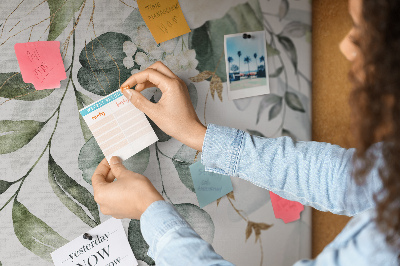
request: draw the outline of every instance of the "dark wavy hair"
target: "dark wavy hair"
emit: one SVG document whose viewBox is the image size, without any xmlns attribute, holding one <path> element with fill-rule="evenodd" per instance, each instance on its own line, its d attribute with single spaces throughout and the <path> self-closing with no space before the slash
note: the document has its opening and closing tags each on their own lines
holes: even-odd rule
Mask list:
<svg viewBox="0 0 400 266">
<path fill-rule="evenodd" d="M 350 98 L 354 120 L 353 129 L 355 133 L 357 149 L 355 161 L 362 162 L 354 170 L 354 177 L 359 184 L 363 183 L 376 161 L 377 157 L 367 151 L 375 142 L 382 142 L 382 157 L 385 165 L 379 168 L 379 174 L 384 187 L 374 196 L 377 214 L 375 220 L 380 230 L 386 237 L 386 242 L 396 250 L 400 251 L 400 0 L 362 0 L 362 23 L 359 37 L 354 41 L 360 50 L 362 61 L 358 66 L 354 65 L 350 73 L 350 77 L 354 88 Z M 362 71 L 362 77 L 358 74 Z"/>
</svg>

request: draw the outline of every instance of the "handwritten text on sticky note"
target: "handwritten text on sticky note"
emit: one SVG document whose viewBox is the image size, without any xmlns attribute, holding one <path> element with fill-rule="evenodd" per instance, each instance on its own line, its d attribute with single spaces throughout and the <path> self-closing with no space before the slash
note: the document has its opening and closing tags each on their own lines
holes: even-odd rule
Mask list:
<svg viewBox="0 0 400 266">
<path fill-rule="evenodd" d="M 142 17 L 157 43 L 160 43 L 182 35 L 187 33 L 191 31 L 185 19 L 180 6 L 178 0 L 138 0 L 137 3 Z"/>
<path fill-rule="evenodd" d="M 17 58 L 23 79 L 24 83 L 31 83 L 34 85 L 36 90 L 60 88 L 60 80 L 66 79 L 66 74 L 60 52 L 60 42 L 56 41 L 41 41 L 39 42 L 17 43 L 14 47 Z"/>
<path fill-rule="evenodd" d="M 304 210 L 304 206 L 301 203 L 287 200 L 277 195 L 270 191 L 270 195 L 271 201 L 275 216 L 277 219 L 281 219 L 286 223 L 292 222 L 297 220 L 300 219 L 300 213 Z"/>
<path fill-rule="evenodd" d="M 200 162 L 196 162 L 190 166 L 190 170 L 194 186 L 200 207 L 202 208 L 207 205 L 230 192 L 233 191 L 231 180 L 229 176 L 222 175 L 215 173 L 205 171 L 205 167 Z"/>
<path fill-rule="evenodd" d="M 149 146 L 158 140 L 157 136 L 151 126 L 144 113 L 138 109 L 118 90 L 85 107 L 79 111 L 92 133 L 108 161 L 114 156 L 118 156 L 123 160 L 125 160 Z"/>
</svg>

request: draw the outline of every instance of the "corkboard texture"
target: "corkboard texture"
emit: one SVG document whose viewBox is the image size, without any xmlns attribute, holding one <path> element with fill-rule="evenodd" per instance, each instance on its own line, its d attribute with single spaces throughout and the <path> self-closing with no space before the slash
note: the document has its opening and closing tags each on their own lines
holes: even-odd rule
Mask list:
<svg viewBox="0 0 400 266">
<path fill-rule="evenodd" d="M 348 136 L 350 132 L 349 128 L 350 122 L 350 108 L 348 102 L 351 89 L 351 85 L 348 79 L 349 64 L 339 50 L 339 43 L 351 28 L 351 19 L 348 13 L 348 0 L 318 0 L 313 2 L 312 6 L 313 10 L 312 15 L 313 39 L 312 37 L 313 51 L 312 59 L 313 69 L 312 74 L 313 82 L 312 107 L 313 105 L 312 128 L 313 140 L 323 142 L 327 142 L 349 148 L 353 146 L 351 141 Z M 348 222 L 349 217 L 336 215 L 313 210 L 312 221 L 313 226 L 312 233 L 312 256 L 315 257 L 322 251 L 324 247 L 332 241 Z"/>
</svg>

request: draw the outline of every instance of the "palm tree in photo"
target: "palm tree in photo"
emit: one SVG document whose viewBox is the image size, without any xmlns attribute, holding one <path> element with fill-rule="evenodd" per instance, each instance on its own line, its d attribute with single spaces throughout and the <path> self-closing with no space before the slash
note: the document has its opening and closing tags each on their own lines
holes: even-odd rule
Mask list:
<svg viewBox="0 0 400 266">
<path fill-rule="evenodd" d="M 228 57 L 229 69 L 231 69 L 231 62 L 235 61 L 234 60 L 231 56 Z"/>
<path fill-rule="evenodd" d="M 248 65 L 248 76 L 250 76 L 250 72 L 249 65 L 252 60 L 251 59 L 249 56 L 247 56 L 244 58 L 244 62 Z"/>
<path fill-rule="evenodd" d="M 257 53 L 254 53 L 253 56 L 255 58 L 255 62 L 256 66 L 255 70 L 257 73 L 258 68 L 257 59 L 257 55 L 258 57 Z"/>
<path fill-rule="evenodd" d="M 259 59 L 261 64 L 263 61 L 264 63 L 264 73 L 266 70 L 265 61 L 265 57 L 263 56 L 262 55 Z"/>
<path fill-rule="evenodd" d="M 241 51 L 239 51 L 237 52 L 239 59 L 239 76 L 240 74 L 240 58 L 242 54 Z"/>
<path fill-rule="evenodd" d="M 234 64 L 233 64 L 230 69 L 232 72 L 238 72 L 239 70 L 239 69 L 238 65 Z"/>
</svg>

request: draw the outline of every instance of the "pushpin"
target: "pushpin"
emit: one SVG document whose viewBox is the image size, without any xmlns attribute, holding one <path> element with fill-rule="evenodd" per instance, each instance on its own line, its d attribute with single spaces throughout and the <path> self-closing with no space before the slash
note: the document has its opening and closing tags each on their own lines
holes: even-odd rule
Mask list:
<svg viewBox="0 0 400 266">
<path fill-rule="evenodd" d="M 250 39 L 251 37 L 251 35 L 249 34 L 244 33 L 243 36 L 244 39 Z"/>
<path fill-rule="evenodd" d="M 83 236 L 84 239 L 92 240 L 92 238 L 93 238 L 90 234 L 87 233 L 83 234 Z"/>
</svg>

